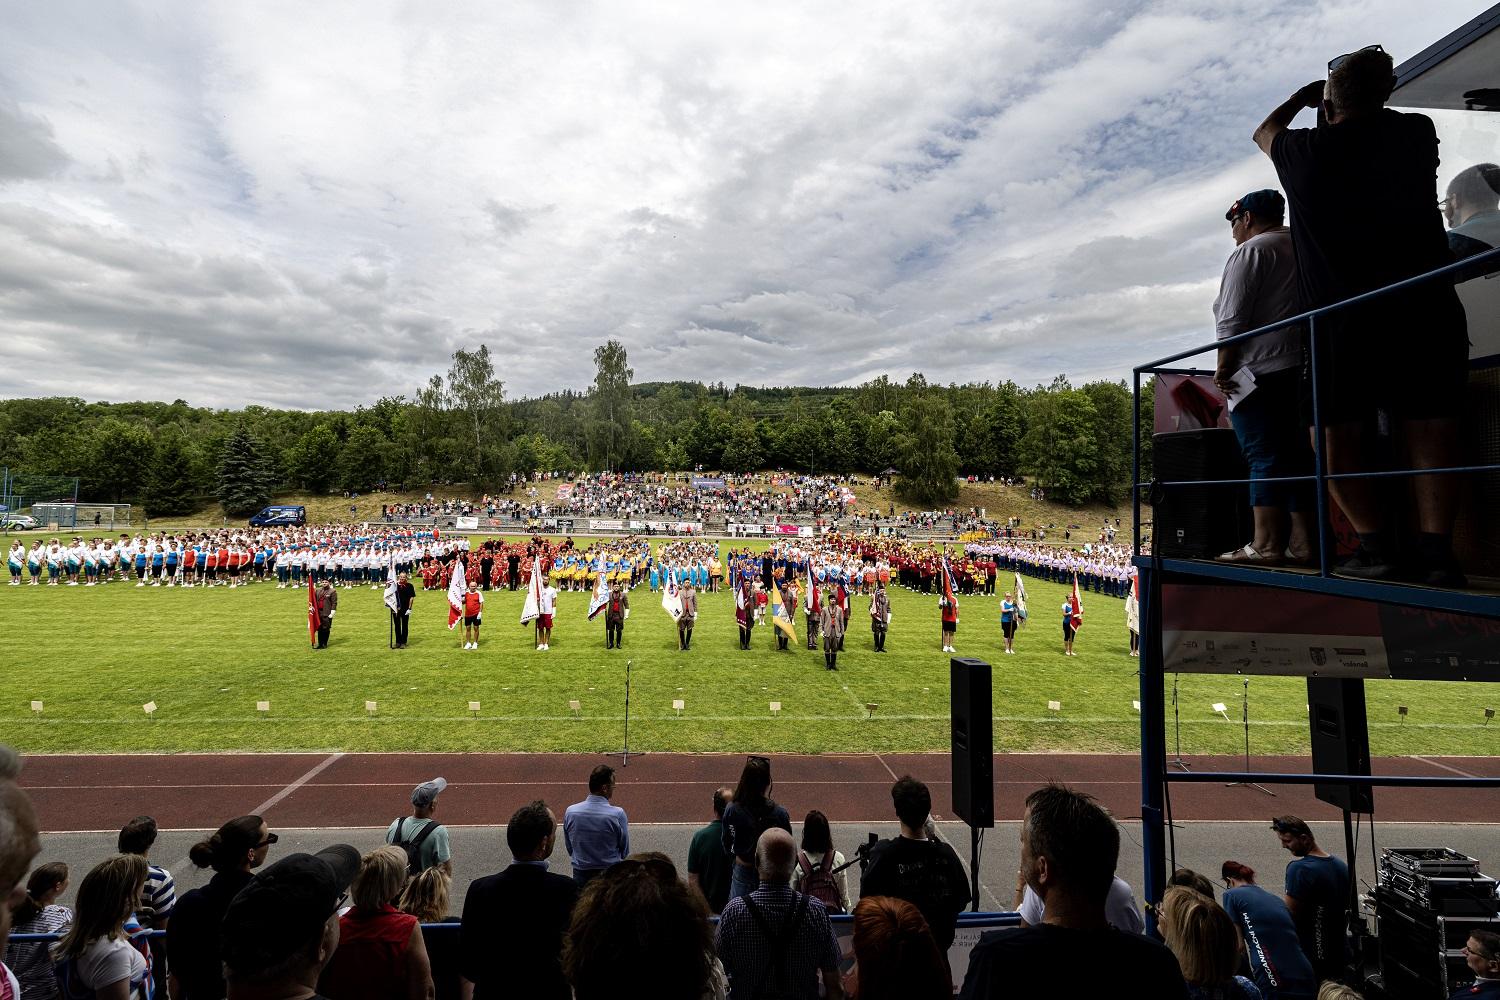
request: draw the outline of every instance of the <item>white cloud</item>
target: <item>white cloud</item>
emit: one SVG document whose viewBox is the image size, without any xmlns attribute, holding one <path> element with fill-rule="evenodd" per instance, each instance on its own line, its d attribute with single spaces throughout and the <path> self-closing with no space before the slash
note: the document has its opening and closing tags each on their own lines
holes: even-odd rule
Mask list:
<svg viewBox="0 0 1500 1000">
<path fill-rule="evenodd" d="M 1007 2 L 698 5 L 650 2 L 412 5 L 406 3 L 98 5 L 75 1 L 7 8 L 0 48 L 0 323 L 8 349 L 0 393 L 174 399 L 213 405 L 347 406 L 415 388 L 459 346 L 489 343 L 512 396 L 587 385 L 592 347 L 613 335 L 626 343 L 637 378 L 820 384 L 923 371 L 931 381 L 1123 377 L 1131 366 L 1206 337 L 1217 276 L 1229 246 L 1223 206 L 1275 176 L 1247 138 L 1262 116 L 1335 54 L 1378 39 L 1401 60 L 1473 14 L 1456 0 L 1324 4 Z"/>
</svg>

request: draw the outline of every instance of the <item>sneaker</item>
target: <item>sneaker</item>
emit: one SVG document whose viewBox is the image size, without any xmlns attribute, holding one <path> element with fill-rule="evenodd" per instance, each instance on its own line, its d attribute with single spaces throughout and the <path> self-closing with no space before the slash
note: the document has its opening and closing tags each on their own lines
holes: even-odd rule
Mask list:
<svg viewBox="0 0 1500 1000">
<path fill-rule="evenodd" d="M 1397 568 L 1384 554 L 1373 553 L 1362 545 L 1355 554 L 1335 568 L 1335 574 L 1359 579 L 1380 581 L 1392 579 L 1396 576 Z"/>
</svg>

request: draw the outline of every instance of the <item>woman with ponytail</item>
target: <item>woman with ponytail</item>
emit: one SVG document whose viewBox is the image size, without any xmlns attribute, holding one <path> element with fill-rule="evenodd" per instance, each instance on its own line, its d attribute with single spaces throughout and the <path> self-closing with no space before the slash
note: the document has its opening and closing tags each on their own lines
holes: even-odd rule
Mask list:
<svg viewBox="0 0 1500 1000">
<path fill-rule="evenodd" d="M 170 993 L 174 1000 L 221 1000 L 226 994 L 220 951 L 219 929 L 231 900 L 251 879 L 253 870 L 263 864 L 271 846 L 279 840 L 259 816 L 245 815 L 225 823 L 209 838 L 193 845 L 188 856 L 198 869 L 212 868 L 215 873 L 206 885 L 182 895 L 173 911 L 167 935 Z"/>
<path fill-rule="evenodd" d="M 27 882 L 25 896 L 12 912 L 13 923 L 11 934 L 60 934 L 72 923 L 73 913 L 69 908 L 54 904 L 56 900 L 68 887 L 69 871 L 64 863 L 53 862 L 38 866 Z M 29 1000 L 55 1000 L 59 994 L 46 942 L 10 943 L 5 955 L 5 962 L 19 981 L 22 996 Z"/>
<path fill-rule="evenodd" d="M 1222 897 L 1223 908 L 1237 926 L 1243 940 L 1254 982 L 1266 1000 L 1312 1000 L 1318 989 L 1318 981 L 1311 964 L 1301 948 L 1293 919 L 1282 898 L 1267 891 L 1255 883 L 1255 871 L 1248 866 L 1232 860 L 1223 862 L 1221 873 L 1226 890 Z"/>
</svg>

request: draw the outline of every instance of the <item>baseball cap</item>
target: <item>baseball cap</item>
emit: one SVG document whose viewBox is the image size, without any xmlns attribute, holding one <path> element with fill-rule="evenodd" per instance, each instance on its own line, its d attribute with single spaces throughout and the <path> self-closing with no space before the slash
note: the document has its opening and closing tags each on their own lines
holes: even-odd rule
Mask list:
<svg viewBox="0 0 1500 1000">
<path fill-rule="evenodd" d="M 436 798 L 447 786 L 446 780 L 440 776 L 429 781 L 424 782 L 415 787 L 412 793 L 411 800 L 414 806 L 423 807 L 431 805 Z"/>
<path fill-rule="evenodd" d="M 327 919 L 335 913 L 360 864 L 360 852 L 349 844 L 334 844 L 314 854 L 294 853 L 257 873 L 231 901 L 222 924 L 221 950 L 226 965 L 235 972 L 251 973 L 282 962 L 310 944 L 320 934 Z"/>
<path fill-rule="evenodd" d="M 1285 198 L 1275 189 L 1261 189 L 1247 194 L 1236 201 L 1225 214 L 1226 221 L 1233 221 L 1235 217 L 1245 212 L 1251 212 L 1263 218 L 1280 218 L 1285 216 Z"/>
</svg>

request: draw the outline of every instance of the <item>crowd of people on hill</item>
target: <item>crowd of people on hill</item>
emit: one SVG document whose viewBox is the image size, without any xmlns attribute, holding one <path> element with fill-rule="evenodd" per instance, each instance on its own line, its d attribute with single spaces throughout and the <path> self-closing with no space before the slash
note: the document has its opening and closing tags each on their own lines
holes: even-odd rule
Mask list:
<svg viewBox="0 0 1500 1000">
<path fill-rule="evenodd" d="M 693 834 L 683 860 L 658 851 L 634 852 L 619 776 L 608 764 L 591 770 L 585 796 L 558 814 L 542 799 L 515 808 L 503 830 L 511 863 L 469 882 L 460 914 L 450 912 L 456 859 L 438 812 L 445 779 L 425 780 L 411 791 L 411 813 L 390 824 L 383 845 L 363 853 L 343 842 L 278 857 L 278 836 L 261 815 L 236 816 L 190 849 L 190 864 L 213 875 L 186 892 L 152 857 L 157 823 L 147 815 L 126 822 L 113 853 L 83 874 L 72 907 L 59 904 L 74 875 L 64 863 L 31 864 L 43 847 L 33 806 L 17 782 L 21 759 L 0 745 L 0 934 L 42 935 L 42 939 L 9 941 L 0 970 L 0 994 L 11 1000 L 206 1000 L 448 1000 L 508 996 L 561 1000 L 650 996 L 667 1000 L 851 997 L 867 1000 L 960 997 L 970 1000 L 1050 995 L 1080 959 L 1129 974 L 1133 995 L 1198 1000 L 1359 1000 L 1347 986 L 1348 867 L 1321 849 L 1307 824 L 1295 816 L 1276 817 L 1271 828 L 1291 856 L 1281 895 L 1259 887 L 1254 870 L 1232 859 L 1222 864 L 1222 889 L 1197 871 L 1173 872 L 1150 930 L 1130 885 L 1117 875 L 1121 834 L 1114 818 L 1089 795 L 1050 784 L 1027 795 L 1020 826 L 1014 926 L 985 932 L 970 951 L 963 981 L 955 983 L 948 963 L 960 913 L 971 903 L 971 875 L 933 823 L 931 793 L 921 780 L 902 776 L 890 788 L 895 835 L 859 847 L 847 865 L 822 811 L 809 810 L 797 832 L 785 807 L 775 802 L 770 758 L 749 756 L 736 783 L 711 791 L 712 819 Z M 1485 998 L 1500 992 L 1500 934 L 1475 926 L 1463 951 L 1476 985 L 1460 995 Z M 831 917 L 852 916 L 850 947 L 841 945 Z M 570 874 L 548 870 L 560 841 Z M 857 889 L 844 869 L 858 867 Z"/>
</svg>

